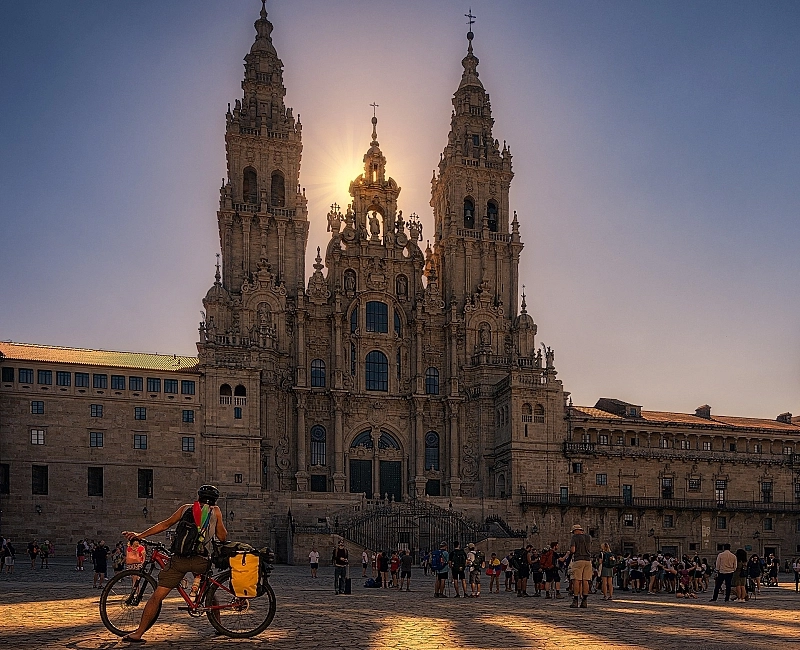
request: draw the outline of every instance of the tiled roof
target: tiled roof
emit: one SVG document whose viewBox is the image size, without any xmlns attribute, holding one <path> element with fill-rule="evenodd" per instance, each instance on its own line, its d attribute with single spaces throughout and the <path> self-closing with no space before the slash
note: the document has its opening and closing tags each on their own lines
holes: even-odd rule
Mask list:
<svg viewBox="0 0 800 650">
<path fill-rule="evenodd" d="M 186 371 L 195 368 L 199 360 L 195 357 L 146 353 L 111 351 L 17 343 L 5 341 L 0 343 L 0 354 L 11 360 L 71 364 L 168 371 Z"/>
<path fill-rule="evenodd" d="M 641 410 L 641 418 L 626 418 L 592 407 L 575 406 L 571 408 L 575 416 L 630 422 L 634 428 L 638 424 L 677 424 L 698 425 L 725 428 L 756 428 L 783 431 L 796 434 L 800 433 L 800 426 L 767 419 L 712 415 L 712 419 L 706 419 L 693 414 Z"/>
</svg>

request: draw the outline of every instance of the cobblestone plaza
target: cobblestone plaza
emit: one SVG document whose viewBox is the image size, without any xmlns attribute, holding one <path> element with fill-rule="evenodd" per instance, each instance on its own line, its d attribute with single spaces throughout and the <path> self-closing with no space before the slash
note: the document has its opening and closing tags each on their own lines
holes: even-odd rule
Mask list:
<svg viewBox="0 0 800 650">
<path fill-rule="evenodd" d="M 160 618 L 146 636 L 148 647 L 269 647 L 277 650 L 317 648 L 482 649 L 531 648 L 549 650 L 580 647 L 584 649 L 682 649 L 698 644 L 706 650 L 726 650 L 772 648 L 800 648 L 800 626 L 795 613 L 799 598 L 786 574 L 781 574 L 784 586 L 762 590 L 762 596 L 746 603 L 710 603 L 710 592 L 701 593 L 697 601 L 682 601 L 669 594 L 654 596 L 619 592 L 611 603 L 602 601 L 600 595 L 590 597 L 588 610 L 570 610 L 569 600 L 517 599 L 514 593 L 484 594 L 478 599 L 433 599 L 433 580 L 415 568 L 411 593 L 399 593 L 392 590 L 363 589 L 361 579 L 354 576 L 352 596 L 334 596 L 332 567 L 322 567 L 317 581 L 310 577 L 305 567 L 278 566 L 272 580 L 279 606 L 272 626 L 253 640 L 236 640 L 215 636 L 205 617 L 194 621 L 178 608 L 183 602 L 175 598 L 166 600 Z M 72 558 L 54 558 L 50 570 L 32 569 L 20 553 L 13 576 L 0 576 L 0 647 L 96 649 L 127 646 L 103 627 L 98 612 L 99 590 L 92 590 L 90 570 L 76 574 Z"/>
</svg>

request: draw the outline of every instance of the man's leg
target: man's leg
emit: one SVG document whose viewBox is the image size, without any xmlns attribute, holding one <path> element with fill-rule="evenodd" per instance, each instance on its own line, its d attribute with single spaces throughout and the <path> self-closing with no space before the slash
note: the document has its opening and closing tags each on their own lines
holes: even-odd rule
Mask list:
<svg viewBox="0 0 800 650">
<path fill-rule="evenodd" d="M 728 602 L 730 597 L 733 573 L 727 573 L 723 574 L 724 578 L 725 586 L 726 590 L 725 597 L 725 601 Z"/>
<path fill-rule="evenodd" d="M 140 639 L 144 633 L 154 621 L 159 610 L 159 606 L 170 592 L 171 588 L 158 586 L 155 590 L 153 594 L 146 603 L 138 629 L 127 636 L 134 639 Z"/>
<path fill-rule="evenodd" d="M 716 601 L 718 597 L 724 579 L 722 575 L 718 573 L 715 577 L 715 582 L 713 594 L 711 601 Z"/>
</svg>

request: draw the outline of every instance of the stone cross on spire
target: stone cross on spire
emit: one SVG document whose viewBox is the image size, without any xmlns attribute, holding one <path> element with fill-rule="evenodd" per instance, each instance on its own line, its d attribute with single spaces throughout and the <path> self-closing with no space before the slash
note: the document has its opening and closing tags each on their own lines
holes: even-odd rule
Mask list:
<svg viewBox="0 0 800 650">
<path fill-rule="evenodd" d="M 371 146 L 379 146 L 377 140 L 377 136 L 376 127 L 377 123 L 376 110 L 379 105 L 374 102 L 370 105 L 373 109 L 373 115 L 372 122 L 373 126 L 372 139 Z"/>
</svg>

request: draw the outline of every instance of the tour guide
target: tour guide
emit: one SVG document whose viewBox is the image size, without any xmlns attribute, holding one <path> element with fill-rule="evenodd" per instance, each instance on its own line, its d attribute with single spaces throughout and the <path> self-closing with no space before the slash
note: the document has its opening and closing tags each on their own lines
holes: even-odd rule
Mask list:
<svg viewBox="0 0 800 650">
<path fill-rule="evenodd" d="M 203 521 L 202 526 L 205 530 L 215 532 L 206 535 L 195 553 L 187 557 L 172 555 L 168 565 L 158 574 L 158 586 L 144 608 L 139 626 L 135 632 L 121 638 L 123 641 L 139 643 L 143 643 L 142 635 L 150 626 L 156 617 L 160 605 L 169 593 L 180 584 L 187 572 L 191 572 L 196 575 L 203 575 L 208 571 L 210 564 L 210 555 L 207 543 L 214 537 L 223 542 L 227 540 L 227 531 L 222 520 L 222 512 L 215 504 L 220 495 L 219 489 L 211 485 L 202 485 L 198 491 L 198 500 Z M 129 541 L 135 538 L 140 539 L 163 532 L 179 522 L 187 510 L 193 508 L 194 504 L 184 504 L 167 519 L 160 522 L 140 533 L 123 530 L 123 534 Z"/>
</svg>

